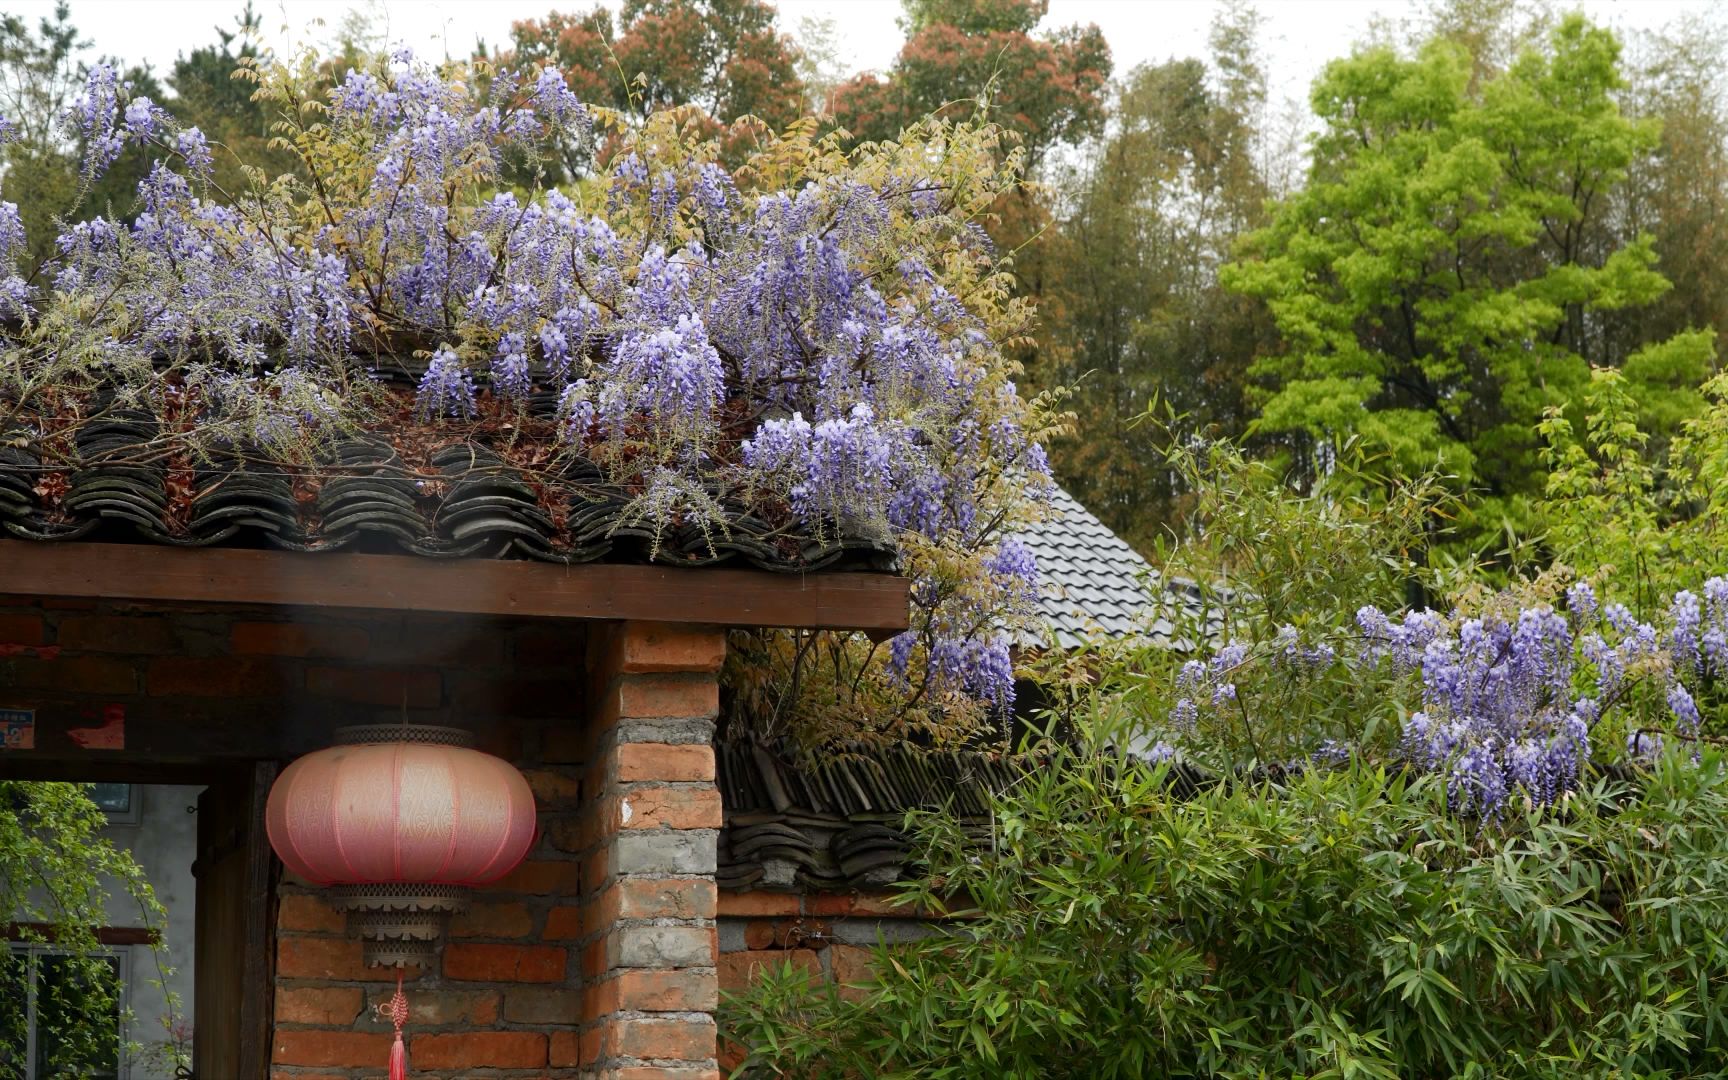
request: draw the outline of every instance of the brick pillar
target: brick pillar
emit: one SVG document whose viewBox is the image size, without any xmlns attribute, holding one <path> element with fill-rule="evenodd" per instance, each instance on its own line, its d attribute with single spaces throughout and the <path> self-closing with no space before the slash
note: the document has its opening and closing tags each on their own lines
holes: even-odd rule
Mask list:
<svg viewBox="0 0 1728 1080">
<path fill-rule="evenodd" d="M 626 621 L 597 628 L 588 647 L 590 740 L 584 884 L 584 1003 L 578 1051 L 583 1076 L 604 1080 L 718 1080 L 717 1041 L 713 1012 L 717 1004 L 716 842 L 722 814 L 711 742 L 718 705 L 717 673 L 726 649 L 722 630 Z"/>
</svg>

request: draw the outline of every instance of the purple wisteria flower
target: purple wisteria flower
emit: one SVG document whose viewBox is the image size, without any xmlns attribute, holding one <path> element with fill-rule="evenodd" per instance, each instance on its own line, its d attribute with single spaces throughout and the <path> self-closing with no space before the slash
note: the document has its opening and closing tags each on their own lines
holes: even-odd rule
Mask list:
<svg viewBox="0 0 1728 1080">
<path fill-rule="evenodd" d="M 1661 733 L 1642 729 L 1635 729 L 1627 734 L 1625 752 L 1627 757 L 1638 761 L 1651 762 L 1661 757 L 1665 747 L 1665 741 Z"/>
<path fill-rule="evenodd" d="M 149 141 L 163 132 L 171 122 L 168 113 L 146 96 L 137 96 L 128 101 L 124 111 L 123 127 L 127 141 L 143 144 Z"/>
<path fill-rule="evenodd" d="M 1418 766 L 1446 774 L 1449 796 L 1458 809 L 1491 819 L 1515 791 L 1538 803 L 1549 803 L 1576 784 L 1579 769 L 1588 757 L 1588 725 L 1571 694 L 1575 644 L 1569 623 L 1549 608 L 1521 610 L 1514 621 L 1487 616 L 1462 620 L 1455 631 L 1434 629 L 1433 620 L 1423 620 L 1425 642 L 1417 666 L 1421 679 L 1423 708 L 1405 725 L 1404 754 Z"/>
<path fill-rule="evenodd" d="M 208 139 L 201 130 L 195 127 L 189 127 L 174 134 L 172 145 L 175 151 L 181 155 L 191 170 L 200 175 L 208 175 L 213 165 L 213 158 Z"/>
<path fill-rule="evenodd" d="M 895 483 L 897 451 L 912 452 L 895 431 L 882 428 L 869 404 L 859 403 L 846 416 L 832 418 L 813 425 L 796 412 L 789 418 L 766 420 L 741 447 L 744 464 L 761 476 L 782 478 L 795 510 L 808 519 L 833 518 L 852 522 L 858 508 L 889 503 Z"/>
<path fill-rule="evenodd" d="M 1429 646 L 1441 631 L 1444 622 L 1437 613 L 1426 611 L 1408 611 L 1400 623 L 1395 623 L 1385 614 L 1370 605 L 1358 610 L 1355 618 L 1360 634 L 1361 643 L 1358 656 L 1360 662 L 1373 663 L 1389 656 L 1399 671 L 1410 671 L 1416 669 Z"/>
<path fill-rule="evenodd" d="M 1667 695 L 1667 704 L 1675 718 L 1678 732 L 1689 739 L 1697 737 L 1702 727 L 1702 718 L 1695 701 L 1683 684 L 1676 682 L 1669 689 Z"/>
<path fill-rule="evenodd" d="M 1177 750 L 1169 743 L 1159 739 L 1143 752 L 1142 756 L 1145 761 L 1154 765 L 1175 761 L 1178 756 Z"/>
<path fill-rule="evenodd" d="M 26 231 L 18 206 L 11 202 L 0 202 L 0 311 L 9 314 L 21 314 L 26 308 L 30 299 L 30 288 L 24 278 L 17 273 L 18 260 L 25 253 L 27 240 Z"/>
<path fill-rule="evenodd" d="M 717 164 L 711 162 L 703 165 L 699 171 L 692 192 L 700 209 L 704 222 L 712 228 L 727 221 L 739 198 L 737 188 L 730 174 Z"/>
<path fill-rule="evenodd" d="M 1701 674 L 1703 662 L 1700 634 L 1703 621 L 1703 607 L 1697 596 L 1689 591 L 1681 591 L 1674 596 L 1669 612 L 1671 627 L 1669 638 L 1669 650 L 1676 667 Z"/>
<path fill-rule="evenodd" d="M 1422 706 L 1404 725 L 1402 756 L 1415 766 L 1444 775 L 1455 807 L 1486 819 L 1498 815 L 1515 794 L 1539 804 L 1552 803 L 1574 787 L 1591 754 L 1591 734 L 1609 708 L 1635 702 L 1640 685 L 1653 684 L 1665 701 L 1673 733 L 1696 747 L 1707 720 L 1698 695 L 1728 669 L 1728 578 L 1707 580 L 1702 598 L 1689 591 L 1678 592 L 1668 606 L 1663 632 L 1618 603 L 1600 604 L 1587 582 L 1567 590 L 1568 620 L 1545 607 L 1525 608 L 1512 617 L 1486 616 L 1458 619 L 1455 625 L 1432 615 L 1406 616 L 1402 626 L 1372 607 L 1358 612 L 1362 664 L 1390 663 L 1420 676 Z M 1664 738 L 1650 726 L 1656 719 L 1633 712 L 1625 750 L 1629 758 L 1647 759 L 1660 752 Z M 1593 624 L 1600 610 L 1599 628 L 1574 635 L 1574 628 Z M 1580 685 L 1589 685 L 1596 697 L 1578 695 Z"/>
<path fill-rule="evenodd" d="M 586 135 L 592 128 L 592 118 L 588 110 L 568 87 L 563 72 L 555 66 L 547 66 L 538 71 L 530 98 L 532 109 L 543 121 L 556 128 Z"/>
<path fill-rule="evenodd" d="M 428 417 L 448 416 L 471 419 L 477 411 L 474 382 L 454 351 L 448 347 L 442 347 L 433 354 L 418 389 L 418 408 L 422 415 Z"/>
<path fill-rule="evenodd" d="M 1328 642 L 1322 641 L 1311 644 L 1306 643 L 1295 626 L 1286 624 L 1280 627 L 1274 641 L 1274 653 L 1290 671 L 1300 675 L 1310 675 L 1331 667 L 1337 660 L 1336 648 Z"/>
<path fill-rule="evenodd" d="M 132 146 L 150 160 L 132 219 L 100 218 L 65 226 L 39 294 L 0 272 L 0 305 L 20 313 L 50 290 L 129 317 L 102 350 L 107 365 L 203 364 L 210 423 L 230 425 L 223 438 L 302 448 L 325 423 L 313 387 L 351 385 L 374 362 L 358 346 L 436 347 L 416 390 L 416 416 L 426 425 L 477 419 L 484 396 L 525 404 L 557 395 L 561 436 L 624 490 L 655 528 L 705 524 L 738 493 L 762 493 L 776 528 L 843 529 L 918 542 L 907 549 L 964 552 L 975 581 L 951 591 L 918 570 L 919 632 L 889 650 L 902 671 L 950 691 L 1004 704 L 1013 694 L 1008 642 L 1033 607 L 1038 578 L 1028 550 L 999 539 L 1009 520 L 1030 519 L 1049 492 L 1049 466 L 1000 351 L 1001 327 L 987 326 L 961 295 L 991 272 L 989 245 L 972 222 L 932 228 L 930 216 L 956 212 L 950 177 L 823 168 L 783 191 L 743 190 L 720 164 L 643 139 L 621 148 L 594 189 L 524 190 L 522 163 L 549 162 L 591 137 L 591 117 L 556 68 L 487 71 L 485 79 L 421 63 L 402 47 L 346 73 L 327 93 L 321 118 L 344 182 L 316 199 L 283 188 L 226 206 L 211 179 L 216 146 L 103 65 L 94 66 L 61 122 L 82 149 L 84 179 L 96 178 Z M 0 261 L 24 247 L 15 212 L 0 207 Z"/>
<path fill-rule="evenodd" d="M 1181 666 L 1176 679 L 1177 699 L 1169 715 L 1169 721 L 1173 731 L 1180 734 L 1193 734 L 1197 727 L 1203 700 L 1214 709 L 1231 705 L 1238 699 L 1238 690 L 1233 674 L 1249 660 L 1249 647 L 1242 643 L 1231 643 L 1219 648 L 1208 661 L 1190 659 Z"/>
<path fill-rule="evenodd" d="M 64 126 L 83 143 L 84 155 L 81 168 L 86 179 L 97 176 L 116 160 L 124 148 L 125 138 L 117 128 L 122 85 L 116 71 L 108 64 L 95 64 L 87 74 L 84 90 L 72 103 L 64 119 Z"/>
<path fill-rule="evenodd" d="M 525 335 L 515 332 L 504 335 L 500 340 L 491 365 L 493 389 L 501 397 L 520 401 L 526 399 L 532 391 L 532 379 Z"/>
<path fill-rule="evenodd" d="M 687 456 L 713 441 L 717 421 L 716 412 L 725 395 L 725 377 L 719 354 L 711 342 L 701 319 L 692 312 L 683 312 L 672 325 L 650 331 L 627 332 L 619 337 L 608 362 L 601 365 L 592 379 L 572 383 L 571 404 L 579 400 L 591 401 L 600 425 L 614 437 L 625 435 L 634 420 L 645 418 L 654 421 L 674 455 Z"/>
<path fill-rule="evenodd" d="M 1315 764 L 1336 767 L 1341 767 L 1348 764 L 1357 752 L 1355 748 L 1350 742 L 1327 738 L 1312 752 L 1311 759 Z"/>
<path fill-rule="evenodd" d="M 1014 686 L 1009 639 L 1003 633 L 986 637 L 945 637 L 937 641 L 931 650 L 930 663 L 938 677 L 1002 708 L 1011 706 L 1014 699 Z"/>
<path fill-rule="evenodd" d="M 1634 615 L 1625 605 L 1615 602 L 1607 605 L 1603 612 L 1603 617 L 1612 629 L 1621 634 L 1630 634 L 1638 624 Z"/>
</svg>

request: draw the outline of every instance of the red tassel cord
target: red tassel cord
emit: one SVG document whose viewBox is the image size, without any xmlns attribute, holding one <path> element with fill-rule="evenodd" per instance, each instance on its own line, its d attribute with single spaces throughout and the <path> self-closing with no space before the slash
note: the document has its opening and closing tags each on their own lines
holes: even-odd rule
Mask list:
<svg viewBox="0 0 1728 1080">
<path fill-rule="evenodd" d="M 409 1016 L 408 1004 L 402 988 L 403 976 L 399 969 L 397 988 L 388 1005 L 390 1017 L 394 1025 L 395 1037 L 390 1054 L 389 1067 L 389 1080 L 407 1080 L 406 1053 L 402 1030 Z"/>
</svg>

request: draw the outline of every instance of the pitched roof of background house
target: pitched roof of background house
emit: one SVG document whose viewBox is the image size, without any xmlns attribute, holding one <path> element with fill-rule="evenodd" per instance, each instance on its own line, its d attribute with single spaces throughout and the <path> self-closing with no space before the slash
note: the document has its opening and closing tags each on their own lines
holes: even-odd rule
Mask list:
<svg viewBox="0 0 1728 1080">
<path fill-rule="evenodd" d="M 1178 644 L 1176 629 L 1153 601 L 1151 589 L 1164 579 L 1147 561 L 1068 492 L 1057 485 L 1050 516 L 1016 534 L 1037 557 L 1041 587 L 1041 610 L 1060 648 L 1073 649 L 1095 635 L 1116 638 L 1142 633 L 1165 644 Z M 1199 600 L 1190 584 L 1173 580 L 1165 585 L 1165 596 L 1193 612 Z"/>
<path fill-rule="evenodd" d="M 904 746 L 874 747 L 798 762 L 749 742 L 716 743 L 718 777 L 725 817 L 719 840 L 718 884 L 727 889 L 825 890 L 875 888 L 895 882 L 910 872 L 915 853 L 903 827 L 907 810 L 950 808 L 970 834 L 988 836 L 990 797 L 1018 777 L 1028 759 L 984 750 L 932 753 Z M 1098 636 L 1120 638 L 1142 633 L 1169 647 L 1187 647 L 1168 617 L 1173 605 L 1197 613 L 1200 599 L 1192 583 L 1166 578 L 1067 492 L 1057 487 L 1050 516 L 1018 533 L 1039 560 L 1041 607 L 1056 643 L 1067 650 Z M 1198 783 L 1201 773 L 1180 764 L 1189 783 Z"/>
</svg>

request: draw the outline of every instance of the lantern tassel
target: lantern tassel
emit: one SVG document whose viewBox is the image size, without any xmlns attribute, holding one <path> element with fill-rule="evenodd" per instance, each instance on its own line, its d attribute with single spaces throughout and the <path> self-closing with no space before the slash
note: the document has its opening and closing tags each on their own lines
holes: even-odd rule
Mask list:
<svg viewBox="0 0 1728 1080">
<path fill-rule="evenodd" d="M 402 989 L 403 975 L 399 968 L 397 988 L 389 1003 L 391 1018 L 394 1024 L 395 1036 L 389 1059 L 389 1080 L 407 1080 L 407 1066 L 405 1045 L 403 1039 L 403 1027 L 408 1018 L 408 1004 Z"/>
</svg>

